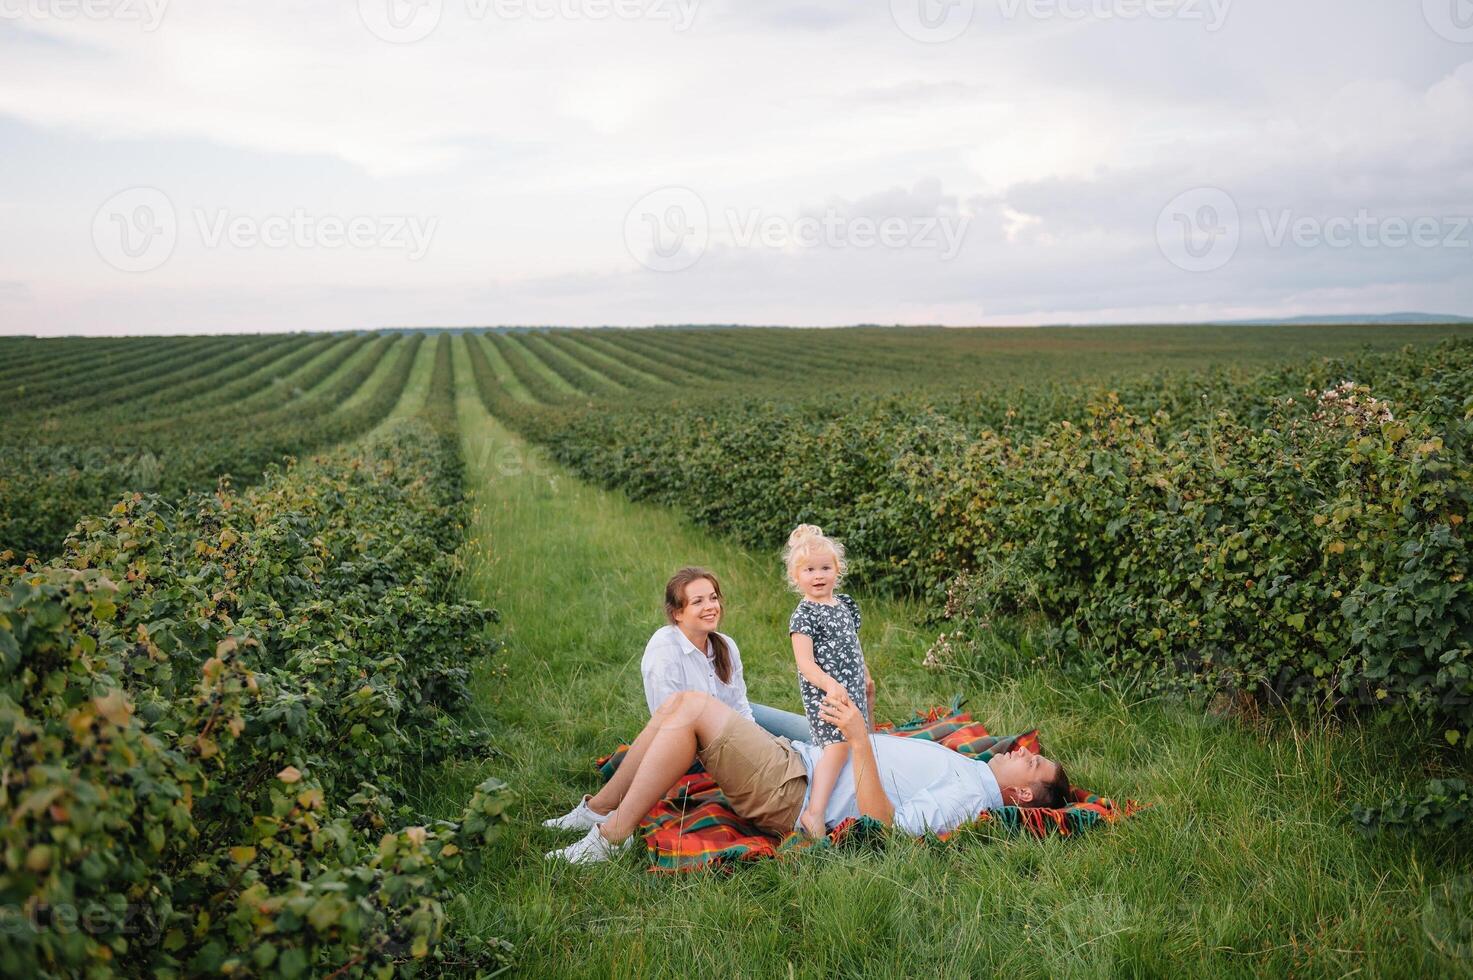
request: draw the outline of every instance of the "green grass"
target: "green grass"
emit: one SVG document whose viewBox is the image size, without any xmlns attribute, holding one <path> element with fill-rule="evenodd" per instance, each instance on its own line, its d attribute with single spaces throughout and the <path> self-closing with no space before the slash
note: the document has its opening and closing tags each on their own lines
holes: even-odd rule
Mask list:
<svg viewBox="0 0 1473 980">
<path fill-rule="evenodd" d="M 526 404 L 536 404 L 536 400 L 516 376 L 513 370 L 506 360 L 500 348 L 486 334 L 467 334 L 464 343 L 475 343 L 480 345 L 499 383 L 512 398 Z"/>
<path fill-rule="evenodd" d="M 393 342 L 380 359 L 373 371 L 356 391 L 335 410 L 339 412 L 351 412 L 373 397 L 397 365 L 401 357 L 405 356 L 408 341 L 404 338 L 399 338 Z"/>
<path fill-rule="evenodd" d="M 1473 915 L 1465 899 L 1449 907 L 1454 933 L 1435 914 L 1445 907 L 1443 887 L 1471 871 L 1467 848 L 1360 838 L 1344 820 L 1352 803 L 1379 799 L 1405 780 L 1415 765 L 1397 740 L 1352 726 L 1308 725 L 1287 715 L 1265 724 L 1222 717 L 1198 705 L 1097 687 L 1017 664 L 1025 659 L 1001 641 L 994 657 L 969 669 L 937 673 L 920 666 L 932 634 L 917 607 L 861 596 L 880 719 L 899 719 L 963 692 L 974 715 L 998 733 L 1036 726 L 1078 785 L 1155 804 L 1132 820 L 1073 840 L 987 839 L 968 832 L 945 848 L 896 839 L 881 853 L 833 853 L 743 866 L 731 874 L 651 875 L 638 855 L 592 868 L 547 863 L 542 853 L 574 839 L 538 826 L 598 785 L 590 761 L 635 733 L 646 717 L 638 664 L 648 634 L 663 622 L 660 604 L 664 579 L 681 563 L 703 563 L 718 572 L 729 601 L 724 629 L 740 642 L 752 699 L 797 710 L 796 680 L 783 626 L 792 607 L 775 554 L 746 553 L 667 510 L 631 502 L 575 481 L 485 414 L 457 337 L 457 401 L 474 507 L 466 590 L 502 611 L 505 652 L 475 678 L 477 722 L 494 731 L 495 754 L 428 773 L 419 807 L 450 818 L 485 776 L 505 778 L 521 797 L 482 871 L 467 879 L 450 912 L 463 929 L 516 943 L 518 972 L 530 976 L 1012 976 L 1297 975 L 1430 976 L 1473 972 L 1456 941 L 1468 939 Z"/>
<path fill-rule="evenodd" d="M 416 359 L 399 399 L 395 406 L 375 430 L 375 432 L 397 419 L 418 414 L 424 408 L 429 392 L 429 386 L 433 371 L 436 339 L 433 335 L 425 338 L 416 354 Z M 397 352 L 391 351 L 389 357 Z M 399 356 L 403 356 L 403 352 L 398 352 Z"/>
</svg>

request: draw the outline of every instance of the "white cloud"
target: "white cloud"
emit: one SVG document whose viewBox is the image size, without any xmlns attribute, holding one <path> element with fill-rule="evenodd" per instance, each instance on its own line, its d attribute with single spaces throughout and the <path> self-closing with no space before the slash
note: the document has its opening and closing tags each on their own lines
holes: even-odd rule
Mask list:
<svg viewBox="0 0 1473 980">
<path fill-rule="evenodd" d="M 1014 317 L 1177 316 L 1187 308 L 1301 312 L 1306 302 L 1473 309 L 1467 254 L 1264 250 L 1252 233 L 1226 269 L 1193 277 L 1165 263 L 1153 238 L 1159 209 L 1184 189 L 1210 185 L 1230 191 L 1251 227 L 1258 208 L 1316 214 L 1459 215 L 1473 195 L 1473 48 L 1439 39 L 1418 13 L 1366 2 L 1235 0 L 1219 32 L 1191 23 L 1004 18 L 997 0 L 980 4 L 966 35 L 948 44 L 918 44 L 899 31 L 886 4 L 703 1 L 686 31 L 646 0 L 646 16 L 593 18 L 570 0 L 574 16 L 509 18 L 474 0 L 445 0 L 438 29 L 416 44 L 387 44 L 364 27 L 355 4 L 173 0 L 152 32 L 126 21 L 0 17 L 0 52 L 9 82 L 0 89 L 0 208 L 7 226 L 0 253 L 11 287 L 0 291 L 0 330 L 294 327 L 351 323 L 999 321 Z M 954 260 L 937 264 L 929 251 L 738 247 L 719 233 L 695 269 L 663 277 L 638 266 L 621 236 L 627 210 L 649 191 L 669 184 L 692 188 L 714 214 L 759 212 L 790 222 L 831 209 L 870 217 L 969 216 L 965 243 Z M 432 249 L 421 261 L 377 249 L 211 249 L 190 231 L 193 213 L 223 209 L 261 219 L 302 209 L 319 216 L 410 215 L 438 221 Z M 127 276 L 101 262 L 89 237 L 98 205 L 127 186 L 160 187 L 184 217 L 176 253 L 158 270 Z"/>
</svg>

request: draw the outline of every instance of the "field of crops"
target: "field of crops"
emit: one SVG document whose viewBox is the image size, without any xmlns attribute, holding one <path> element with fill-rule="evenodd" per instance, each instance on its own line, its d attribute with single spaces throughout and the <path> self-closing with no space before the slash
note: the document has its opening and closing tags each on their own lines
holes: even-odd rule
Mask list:
<svg viewBox="0 0 1473 980">
<path fill-rule="evenodd" d="M 269 462 L 331 446 L 365 432 L 385 416 L 398 400 L 423 337 L 311 335 L 91 341 L 83 339 L 7 340 L 0 347 L 0 408 L 7 420 L 0 438 L 0 547 L 20 555 L 53 551 L 79 517 L 104 510 L 126 491 L 151 491 L 174 497 L 190 489 L 211 489 L 222 475 L 250 483 Z"/>
<path fill-rule="evenodd" d="M 1042 331 L 1031 347 L 1020 333 L 674 332 L 650 335 L 493 335 L 470 347 L 485 403 L 584 478 L 674 507 L 756 549 L 772 551 L 799 520 L 836 529 L 853 549 L 853 582 L 949 606 L 957 625 L 935 655 L 964 656 L 976 641 L 976 624 L 1026 612 L 1042 618 L 1045 657 L 1059 663 L 1141 675 L 1153 688 L 1184 684 L 1324 705 L 1351 701 L 1398 718 L 1436 724 L 1454 744 L 1473 730 L 1473 589 L 1463 528 L 1473 494 L 1473 338 L 1388 350 L 1384 331 L 1377 346 L 1335 358 L 1305 357 L 1305 351 L 1364 340 L 1353 332 L 1239 330 L 1208 332 L 1195 347 L 1189 330 Z M 665 379 L 679 394 L 617 377 L 599 358 L 621 345 L 687 377 Z M 696 378 L 704 363 L 718 380 L 704 393 Z M 1269 352 L 1295 350 L 1272 365 Z"/>
<path fill-rule="evenodd" d="M 485 779 L 464 798 L 454 820 L 430 820 L 406 805 L 406 784 L 429 765 L 485 751 L 487 735 L 463 722 L 472 669 L 495 651 L 493 610 L 455 598 L 466 515 L 450 341 L 368 336 L 247 340 L 232 369 L 187 340 L 196 371 L 175 376 L 168 347 L 138 340 L 174 394 L 139 375 L 133 395 L 113 400 L 103 370 L 133 376 L 113 349 L 65 383 L 27 385 L 49 408 L 21 417 L 37 441 L 103 433 L 103 479 L 79 485 L 93 459 L 69 457 L 73 478 L 40 483 L 45 493 L 77 496 L 28 500 L 7 484 L 10 513 L 50 512 L 77 520 L 65 543 L 8 570 L 0 605 L 0 738 L 5 758 L 0 898 L 6 917 L 0 967 L 5 976 L 255 973 L 303 977 L 329 966 L 384 976 L 398 961 L 495 968 L 504 946 L 447 929 L 447 884 L 475 862 L 506 810 L 505 784 Z M 154 452 L 167 475 L 141 483 L 110 463 L 135 452 Z M 34 443 L 12 472 L 49 457 Z M 324 453 L 299 463 L 281 457 L 315 448 Z M 405 390 L 417 360 L 422 391 Z M 230 471 L 247 489 L 214 480 Z"/>
<path fill-rule="evenodd" d="M 105 339 L 0 338 L 0 750 L 9 761 L 0 789 L 0 905 L 31 927 L 0 929 L 0 971 L 10 975 L 124 972 L 383 975 L 416 968 L 454 976 L 511 963 L 530 973 L 1141 972 L 1189 962 L 1194 971 L 1421 972 L 1450 966 L 1415 917 L 1446 883 L 1420 867 L 1473 871 L 1466 849 L 1443 834 L 1471 819 L 1464 750 L 1473 731 L 1473 597 L 1466 523 L 1473 505 L 1473 329 L 1422 327 L 560 330 Z M 935 929 L 884 910 L 935 876 L 958 876 L 934 901 L 963 919 L 1024 851 L 997 846 L 950 867 L 903 849 L 884 858 L 884 885 L 852 854 L 786 879 L 769 870 L 695 884 L 701 902 L 745 908 L 761 943 L 732 960 L 702 952 L 729 922 L 681 918 L 680 892 L 612 874 L 587 887 L 543 869 L 534 817 L 587 789 L 587 759 L 629 736 L 643 706 L 628 662 L 655 624 L 658 585 L 675 565 L 723 554 L 753 612 L 734 610 L 755 698 L 792 697 L 776 552 L 794 523 L 816 521 L 848 543 L 853 591 L 873 600 L 882 717 L 906 716 L 960 691 L 1015 698 L 1004 723 L 1049 722 L 1073 736 L 1071 772 L 1170 809 L 1193 797 L 1215 740 L 1237 740 L 1245 780 L 1319 760 L 1303 796 L 1237 846 L 1283 852 L 1256 887 L 1227 854 L 1192 871 L 1204 893 L 1241 895 L 1239 913 L 1174 912 L 1172 873 L 1136 871 L 1134 899 L 1054 933 L 1080 891 L 1102 894 L 1111 845 L 1090 842 L 1098 878 L 1051 855 L 1025 858 L 1039 879 L 1035 938 L 988 926 L 949 967 Z M 1170 863 L 1193 862 L 1185 825 L 1237 826 L 1263 802 L 1229 787 L 1223 805 L 1118 836 Z M 867 884 L 835 907 L 835 929 L 876 933 L 842 954 L 772 919 L 772 900 L 815 909 L 862 878 Z M 1094 726 L 1101 716 L 1156 731 L 1166 761 L 1144 765 Z M 1322 880 L 1352 825 L 1411 833 L 1411 843 L 1356 843 L 1345 874 Z M 644 915 L 669 923 L 669 947 L 628 943 Z M 96 929 L 59 925 L 58 909 L 102 908 Z M 1284 720 L 1294 736 L 1256 743 L 1253 726 Z M 1187 727 L 1221 714 L 1232 733 Z"/>
</svg>

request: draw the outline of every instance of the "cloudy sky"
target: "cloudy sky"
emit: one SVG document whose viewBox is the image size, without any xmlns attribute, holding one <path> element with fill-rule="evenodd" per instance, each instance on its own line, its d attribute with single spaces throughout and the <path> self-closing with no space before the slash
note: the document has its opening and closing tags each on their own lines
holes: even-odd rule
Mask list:
<svg viewBox="0 0 1473 980">
<path fill-rule="evenodd" d="M 49 334 L 321 329 L 399 325 L 754 323 L 770 324 L 1139 322 L 1417 310 L 1473 315 L 1473 3 L 1468 0 L 301 0 L 0 0 L 0 332 Z"/>
</svg>

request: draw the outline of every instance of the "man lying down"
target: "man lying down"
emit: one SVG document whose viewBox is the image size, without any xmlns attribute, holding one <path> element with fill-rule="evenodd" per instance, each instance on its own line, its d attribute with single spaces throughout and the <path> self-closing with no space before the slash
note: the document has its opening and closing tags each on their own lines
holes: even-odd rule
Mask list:
<svg viewBox="0 0 1473 980">
<path fill-rule="evenodd" d="M 596 794 L 584 797 L 568 814 L 544 822 L 544 827 L 588 831 L 582 840 L 545 856 L 575 863 L 601 862 L 628 848 L 641 820 L 697 759 L 721 788 L 734 812 L 777 838 L 798 830 L 819 748 L 772 735 L 706 693 L 682 690 L 665 699 L 630 748 L 612 779 Z M 824 813 L 826 831 L 848 818 L 865 816 L 915 835 L 947 832 L 988 810 L 1004 806 L 1065 807 L 1070 786 L 1062 765 L 1020 747 L 984 762 L 966 757 L 938 743 L 867 732 L 863 714 L 842 690 L 824 698 L 822 718 L 840 729 L 852 750 Z"/>
</svg>

